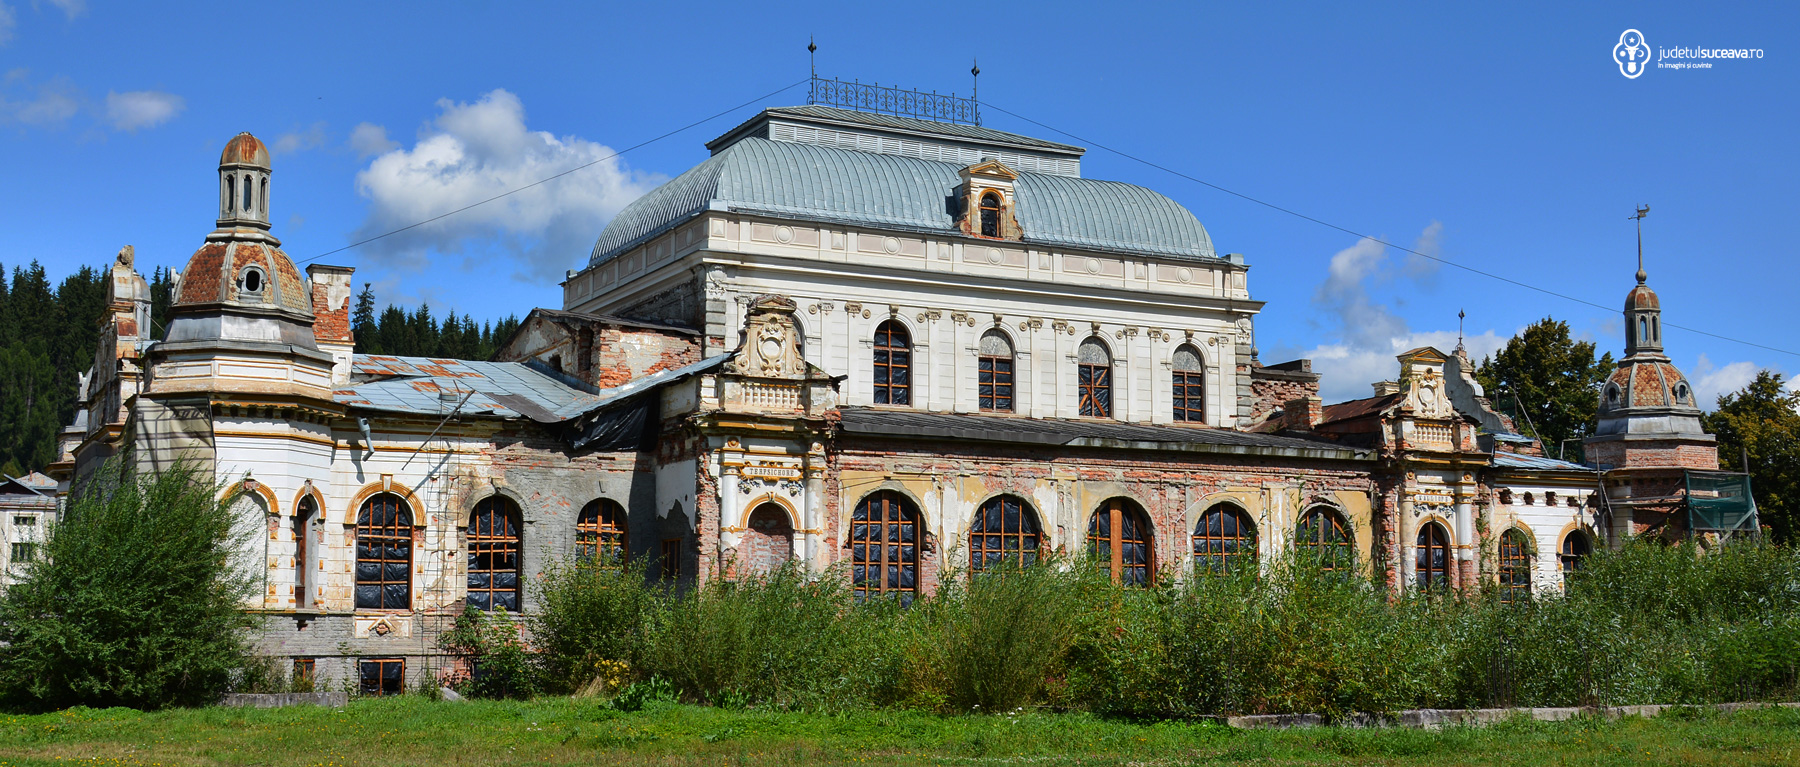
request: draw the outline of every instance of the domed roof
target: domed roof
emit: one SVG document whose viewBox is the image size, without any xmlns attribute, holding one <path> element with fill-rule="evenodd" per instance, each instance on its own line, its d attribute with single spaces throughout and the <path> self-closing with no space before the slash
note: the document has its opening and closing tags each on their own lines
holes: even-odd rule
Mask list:
<svg viewBox="0 0 1800 767">
<path fill-rule="evenodd" d="M 1659 300 L 1657 294 L 1645 284 L 1638 284 L 1628 294 L 1625 305 L 1627 311 L 1646 309 L 1660 309 Z"/>
<path fill-rule="evenodd" d="M 750 137 L 742 139 L 630 204 L 601 232 L 589 264 L 598 265 L 708 210 L 729 210 L 803 220 L 907 230 L 953 236 L 960 232 L 945 200 L 961 182 L 961 164 Z M 1194 214 L 1170 198 L 1146 188 L 1125 183 L 1022 171 L 1015 182 L 1016 212 L 1025 243 L 1112 250 L 1189 259 L 1218 259 L 1210 236 Z"/>
<path fill-rule="evenodd" d="M 272 310 L 312 318 L 313 308 L 310 290 L 305 279 L 291 260 L 281 249 L 267 242 L 229 240 L 206 242 L 191 258 L 181 276 L 178 292 L 171 305 L 176 308 L 221 305 L 239 308 Z"/>
<path fill-rule="evenodd" d="M 222 152 L 220 166 L 245 165 L 267 168 L 271 165 L 269 152 L 263 143 L 248 132 L 241 132 L 229 141 Z"/>
<path fill-rule="evenodd" d="M 1602 412 L 1623 408 L 1656 407 L 1696 408 L 1692 387 L 1678 369 L 1667 361 L 1643 359 L 1627 359 L 1620 364 L 1603 388 L 1601 407 Z"/>
</svg>

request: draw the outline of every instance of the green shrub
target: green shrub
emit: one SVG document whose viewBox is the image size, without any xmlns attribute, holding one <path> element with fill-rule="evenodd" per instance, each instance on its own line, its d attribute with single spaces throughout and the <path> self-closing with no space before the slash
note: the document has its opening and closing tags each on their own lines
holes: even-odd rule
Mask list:
<svg viewBox="0 0 1800 767">
<path fill-rule="evenodd" d="M 215 703 L 253 661 L 247 651 L 251 618 L 242 609 L 242 600 L 255 592 L 253 583 L 233 560 L 263 520 L 238 525 L 217 490 L 187 463 L 152 476 L 134 475 L 127 460 L 114 460 L 96 471 L 43 543 L 42 555 L 0 599 L 0 692 L 11 706 L 33 709 L 122 706 L 145 709 Z"/>
<path fill-rule="evenodd" d="M 602 567 L 590 562 L 567 561 L 550 565 L 531 587 L 538 609 L 526 619 L 532 645 L 541 655 L 541 685 L 549 692 L 567 693 L 597 686 L 602 693 L 632 681 L 645 653 L 648 632 L 659 602 L 656 594 L 646 587 L 640 566 Z"/>
<path fill-rule="evenodd" d="M 466 663 L 468 672 L 457 684 L 458 692 L 471 697 L 495 699 L 526 699 L 537 693 L 542 676 L 525 644 L 520 623 L 504 610 L 485 611 L 469 607 L 457 618 L 453 628 L 439 637 L 439 646 Z M 431 690 L 437 689 L 436 680 L 426 680 Z"/>
</svg>

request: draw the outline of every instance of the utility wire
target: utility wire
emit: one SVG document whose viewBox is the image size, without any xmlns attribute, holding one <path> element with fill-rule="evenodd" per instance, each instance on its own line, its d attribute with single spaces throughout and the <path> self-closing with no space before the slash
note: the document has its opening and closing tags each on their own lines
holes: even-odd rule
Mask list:
<svg viewBox="0 0 1800 767">
<path fill-rule="evenodd" d="M 1610 312 L 1613 308 L 1580 298 L 1516 280 L 1405 247 L 1272 203 L 1232 190 L 1100 143 L 1054 127 L 988 102 L 982 102 L 981 106 L 993 109 L 1021 120 L 1142 164 L 1244 200 L 1362 239 L 1366 239 L 1403 252 L 1516 286 Z M 1743 340 L 1673 323 L 1665 323 L 1665 326 L 1783 354 L 1800 357 L 1798 352 Z"/>
<path fill-rule="evenodd" d="M 298 264 L 305 264 L 330 255 L 354 248 L 437 221 L 546 183 L 618 157 L 624 154 L 693 128 L 745 107 L 771 98 L 783 92 L 809 82 L 803 79 L 696 121 L 617 151 L 605 156 L 525 185 L 418 222 L 373 236 L 302 260 Z"/>
</svg>

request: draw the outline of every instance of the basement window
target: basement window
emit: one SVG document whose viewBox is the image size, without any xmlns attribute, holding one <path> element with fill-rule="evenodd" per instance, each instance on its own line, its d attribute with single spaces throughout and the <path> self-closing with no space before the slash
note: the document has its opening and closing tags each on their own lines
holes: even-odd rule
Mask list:
<svg viewBox="0 0 1800 767">
<path fill-rule="evenodd" d="M 404 659 L 381 659 L 359 660 L 360 679 L 359 690 L 362 695 L 375 696 L 388 696 L 401 694 L 404 689 Z"/>
</svg>

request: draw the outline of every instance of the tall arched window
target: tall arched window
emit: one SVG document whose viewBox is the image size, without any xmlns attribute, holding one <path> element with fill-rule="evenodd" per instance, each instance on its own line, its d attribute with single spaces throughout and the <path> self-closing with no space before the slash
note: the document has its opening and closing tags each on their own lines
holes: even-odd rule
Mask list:
<svg viewBox="0 0 1800 767">
<path fill-rule="evenodd" d="M 1500 541 L 1499 564 L 1499 576 L 1502 602 L 1528 601 L 1531 596 L 1531 565 L 1532 553 L 1530 544 L 1524 533 L 1516 528 L 1510 528 L 1503 533 Z"/>
<path fill-rule="evenodd" d="M 990 329 L 981 336 L 979 343 L 978 378 L 978 405 L 981 410 L 1009 412 L 1014 411 L 1014 354 L 1013 347 L 1007 335 L 998 329 Z"/>
<path fill-rule="evenodd" d="M 1034 510 L 1017 496 L 1001 495 L 984 502 L 978 510 L 969 533 L 970 573 L 978 573 L 994 568 L 1004 561 L 1016 568 L 1035 562 L 1042 540 L 1041 531 Z"/>
<path fill-rule="evenodd" d="M 233 210 L 236 200 L 236 177 L 228 174 L 225 178 L 226 189 L 223 210 L 223 217 L 229 217 L 233 215 Z"/>
<path fill-rule="evenodd" d="M 609 565 L 615 565 L 623 562 L 628 551 L 626 512 L 620 505 L 610 499 L 597 499 L 586 505 L 577 520 L 576 529 L 576 555 L 578 560 L 588 561 L 596 560 Z"/>
<path fill-rule="evenodd" d="M 1448 533 L 1443 526 L 1434 522 L 1426 522 L 1417 534 L 1415 557 L 1415 583 L 1420 590 L 1445 589 L 1450 586 L 1450 571 L 1452 560 Z"/>
<path fill-rule="evenodd" d="M 982 195 L 980 203 L 980 234 L 989 237 L 1000 237 L 1000 227 L 1001 201 L 998 193 L 990 191 Z"/>
<path fill-rule="evenodd" d="M 1087 531 L 1087 543 L 1089 554 L 1108 569 L 1115 582 L 1136 586 L 1149 585 L 1154 577 L 1152 558 L 1152 531 L 1147 516 L 1137 504 L 1123 497 L 1107 500 L 1092 516 Z"/>
<path fill-rule="evenodd" d="M 1592 545 L 1586 533 L 1580 530 L 1576 530 L 1569 533 L 1564 539 L 1561 546 L 1559 558 L 1561 570 L 1565 574 L 1577 571 L 1581 569 L 1585 558 L 1591 553 Z"/>
<path fill-rule="evenodd" d="M 1110 374 L 1112 367 L 1112 358 L 1106 344 L 1097 337 L 1089 337 L 1080 344 L 1077 355 L 1079 412 L 1081 416 L 1106 418 L 1113 415 Z"/>
<path fill-rule="evenodd" d="M 1173 405 L 1173 418 L 1176 422 L 1204 422 L 1204 373 L 1199 352 L 1193 345 L 1183 344 L 1177 347 L 1171 358 Z"/>
<path fill-rule="evenodd" d="M 242 202 L 241 211 L 248 213 L 253 211 L 253 184 L 250 176 L 245 175 L 242 180 Z"/>
<path fill-rule="evenodd" d="M 1207 510 L 1195 527 L 1191 540 L 1197 571 L 1220 573 L 1242 566 L 1255 566 L 1257 546 L 1255 531 L 1246 514 L 1235 505 L 1221 504 Z"/>
<path fill-rule="evenodd" d="M 910 385 L 911 347 L 909 333 L 896 319 L 883 322 L 876 330 L 873 347 L 874 403 L 879 404 L 910 405 Z"/>
<path fill-rule="evenodd" d="M 313 554 L 311 537 L 318 522 L 317 503 L 311 495 L 302 498 L 297 505 L 292 522 L 292 533 L 294 541 L 293 575 L 295 608 L 306 609 L 312 605 L 311 590 L 313 584 L 309 576 Z"/>
<path fill-rule="evenodd" d="M 356 543 L 355 604 L 358 609 L 405 610 L 411 609 L 412 519 L 406 503 L 396 495 L 383 493 L 371 497 L 362 504 L 357 520 Z"/>
<path fill-rule="evenodd" d="M 512 501 L 502 496 L 493 496 L 477 503 L 467 529 L 467 606 L 488 611 L 498 608 L 516 612 L 520 609 L 520 554 L 521 546 L 518 509 Z"/>
<path fill-rule="evenodd" d="M 1355 563 L 1353 543 L 1344 520 L 1333 510 L 1323 507 L 1316 507 L 1306 512 L 1296 530 L 1295 544 L 1298 552 L 1304 557 L 1311 556 L 1322 572 L 1346 571 L 1353 567 Z"/>
<path fill-rule="evenodd" d="M 258 203 L 259 201 L 259 215 L 264 218 L 267 218 L 268 206 L 268 180 L 265 176 L 259 182 Z"/>
<path fill-rule="evenodd" d="M 851 522 L 851 571 L 853 592 L 859 599 L 874 595 L 895 594 L 907 605 L 917 593 L 918 515 L 905 497 L 894 491 L 880 491 L 863 498 L 855 508 Z"/>
</svg>

